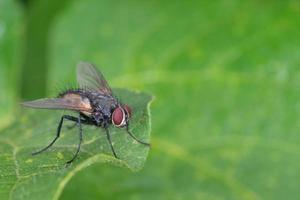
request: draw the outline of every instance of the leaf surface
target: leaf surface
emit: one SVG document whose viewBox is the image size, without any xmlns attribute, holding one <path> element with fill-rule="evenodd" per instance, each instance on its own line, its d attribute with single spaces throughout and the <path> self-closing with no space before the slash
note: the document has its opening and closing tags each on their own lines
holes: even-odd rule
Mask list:
<svg viewBox="0 0 300 200">
<path fill-rule="evenodd" d="M 0 185 L 0 199 L 58 199 L 66 183 L 79 171 L 95 163 L 106 163 L 127 168 L 133 171 L 137 171 L 142 168 L 147 157 L 149 147 L 143 145 L 136 142 L 128 135 L 124 129 L 118 129 L 111 126 L 110 129 L 111 137 L 116 152 L 120 159 L 114 158 L 107 141 L 105 133 L 101 128 L 83 125 L 84 142 L 78 159 L 73 162 L 70 167 L 65 167 L 65 162 L 69 160 L 75 152 L 78 142 L 78 131 L 77 126 L 70 130 L 65 127 L 73 124 L 65 121 L 61 136 L 55 144 L 48 151 L 32 157 L 31 153 L 45 147 L 55 136 L 58 123 L 61 115 L 66 113 L 60 111 L 56 112 L 47 110 L 25 110 L 12 125 L 4 130 L 0 135 L 0 161 L 1 159 L 0 174 L 1 178 Z M 150 141 L 150 112 L 149 108 L 152 98 L 149 94 L 134 92 L 122 89 L 117 89 L 116 93 L 121 102 L 125 102 L 132 107 L 133 115 L 130 121 L 130 130 L 134 133 L 136 137 L 144 141 Z"/>
</svg>

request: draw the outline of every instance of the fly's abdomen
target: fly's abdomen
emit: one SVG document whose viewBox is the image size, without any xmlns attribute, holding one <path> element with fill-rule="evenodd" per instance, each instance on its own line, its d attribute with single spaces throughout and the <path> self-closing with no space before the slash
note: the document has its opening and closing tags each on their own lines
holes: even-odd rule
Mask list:
<svg viewBox="0 0 300 200">
<path fill-rule="evenodd" d="M 65 92 L 64 94 L 60 94 L 60 98 L 64 99 L 67 102 L 76 102 L 78 106 L 86 109 L 82 109 L 80 112 L 87 116 L 91 116 L 92 112 L 93 112 L 93 108 L 91 103 L 89 99 L 84 95 L 78 92 L 74 92 L 68 91 L 70 92 Z"/>
</svg>

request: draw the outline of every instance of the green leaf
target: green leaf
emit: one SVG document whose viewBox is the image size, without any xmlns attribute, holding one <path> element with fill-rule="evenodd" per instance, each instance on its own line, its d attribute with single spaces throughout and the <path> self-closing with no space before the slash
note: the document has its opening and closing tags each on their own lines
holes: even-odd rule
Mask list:
<svg viewBox="0 0 300 200">
<path fill-rule="evenodd" d="M 124 129 L 110 127 L 111 136 L 115 150 L 120 159 L 114 158 L 107 141 L 103 130 L 96 127 L 84 126 L 84 142 L 78 159 L 73 162 L 70 167 L 65 167 L 65 162 L 72 158 L 78 143 L 78 131 L 76 128 L 69 130 L 63 127 L 61 137 L 50 150 L 32 157 L 31 153 L 44 147 L 55 137 L 57 124 L 60 118 L 63 113 L 58 111 L 44 110 L 26 110 L 14 123 L 0 134 L 0 158 L 1 162 L 0 171 L 0 199 L 58 199 L 64 187 L 73 176 L 79 171 L 95 163 L 108 163 L 112 165 L 124 167 L 134 171 L 140 170 L 143 166 L 146 160 L 149 149 L 148 147 L 138 143 L 129 136 Z M 151 95 L 119 89 L 115 91 L 120 100 L 132 107 L 133 113 L 131 120 L 130 128 L 136 137 L 144 141 L 150 141 L 150 112 L 149 107 L 152 100 Z M 64 127 L 71 124 L 65 121 Z"/>
<path fill-rule="evenodd" d="M 137 88 L 150 91 L 156 95 L 157 100 L 153 106 L 153 147 L 147 163 L 141 172 L 133 174 L 122 169 L 96 165 L 77 174 L 70 182 L 62 195 L 62 199 L 174 199 L 298 199 L 300 174 L 299 149 L 300 144 L 299 123 L 300 114 L 299 110 L 300 38 L 299 1 L 250 1 L 228 0 L 206 1 L 193 0 L 187 1 L 135 1 L 88 0 L 75 2 L 61 17 L 53 29 L 51 40 L 52 63 L 50 83 L 57 82 L 73 75 L 72 70 L 78 59 L 88 60 L 97 64 L 102 70 L 112 85 L 122 84 L 130 88 Z M 49 84 L 49 91 L 54 87 Z"/>
<path fill-rule="evenodd" d="M 85 1 L 73 1 L 68 8 L 55 18 L 49 32 L 49 67 L 47 80 L 48 93 L 53 92 L 61 80 L 74 80 L 74 67 L 79 60 L 86 60 L 94 63 L 100 68 L 111 85 L 148 91 L 155 94 L 157 100 L 151 109 L 153 122 L 152 149 L 143 170 L 133 173 L 125 168 L 111 165 L 96 164 L 78 172 L 68 183 L 61 195 L 61 199 L 203 199 L 222 200 L 299 199 L 300 162 L 299 158 L 300 144 L 299 123 L 300 115 L 299 102 L 300 46 L 299 42 L 300 28 L 300 5 L 298 0 L 274 1 L 251 1 L 229 0 L 203 1 L 196 0 L 182 1 L 136 1 L 87 0 Z M 28 195 L 30 191 L 39 198 L 47 189 L 47 183 L 39 194 L 41 186 L 35 187 L 39 182 L 35 181 L 30 190 L 21 190 L 18 195 Z M 56 177 L 50 175 L 46 180 L 52 183 Z M 11 187 L 7 182 L 0 187 Z M 7 104 L 3 102 L 1 110 L 5 109 Z M 72 136 L 75 140 L 69 143 L 76 144 L 76 137 Z M 3 143 L 3 148 L 11 148 Z M 41 44 L 37 37 L 36 44 Z"/>
</svg>

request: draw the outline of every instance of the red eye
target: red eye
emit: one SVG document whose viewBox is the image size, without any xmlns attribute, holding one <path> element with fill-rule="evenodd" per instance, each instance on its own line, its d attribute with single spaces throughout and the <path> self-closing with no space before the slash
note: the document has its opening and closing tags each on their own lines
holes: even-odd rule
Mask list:
<svg viewBox="0 0 300 200">
<path fill-rule="evenodd" d="M 132 113 L 131 109 L 128 105 L 124 105 L 123 107 L 124 109 L 128 115 L 128 117 L 131 117 Z"/>
<path fill-rule="evenodd" d="M 124 110 L 120 107 L 118 107 L 113 111 L 112 118 L 112 123 L 117 127 L 124 126 L 126 122 L 125 119 L 125 114 Z"/>
</svg>

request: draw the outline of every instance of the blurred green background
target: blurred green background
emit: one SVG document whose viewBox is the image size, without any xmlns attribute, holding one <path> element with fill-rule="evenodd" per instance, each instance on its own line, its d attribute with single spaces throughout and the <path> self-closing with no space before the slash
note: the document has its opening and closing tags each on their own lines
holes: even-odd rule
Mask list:
<svg viewBox="0 0 300 200">
<path fill-rule="evenodd" d="M 188 1 L 154 0 L 149 1 L 127 0 L 88 0 L 84 1 L 60 0 L 44 1 L 40 0 L 24 1 L 0 0 L 0 128 L 3 129 L 16 120 L 19 109 L 18 102 L 22 99 L 31 99 L 54 95 L 62 89 L 75 82 L 75 67 L 79 60 L 91 61 L 99 66 L 112 86 L 136 89 L 149 92 L 155 95 L 156 99 L 152 106 L 152 148 L 148 159 L 143 170 L 134 174 L 128 170 L 108 165 L 95 165 L 78 173 L 65 188 L 61 199 L 232 199 L 299 199 L 300 183 L 300 136 L 299 131 L 300 103 L 300 0 L 282 1 L 248 1 L 230 0 L 204 1 L 192 0 Z"/>
</svg>

